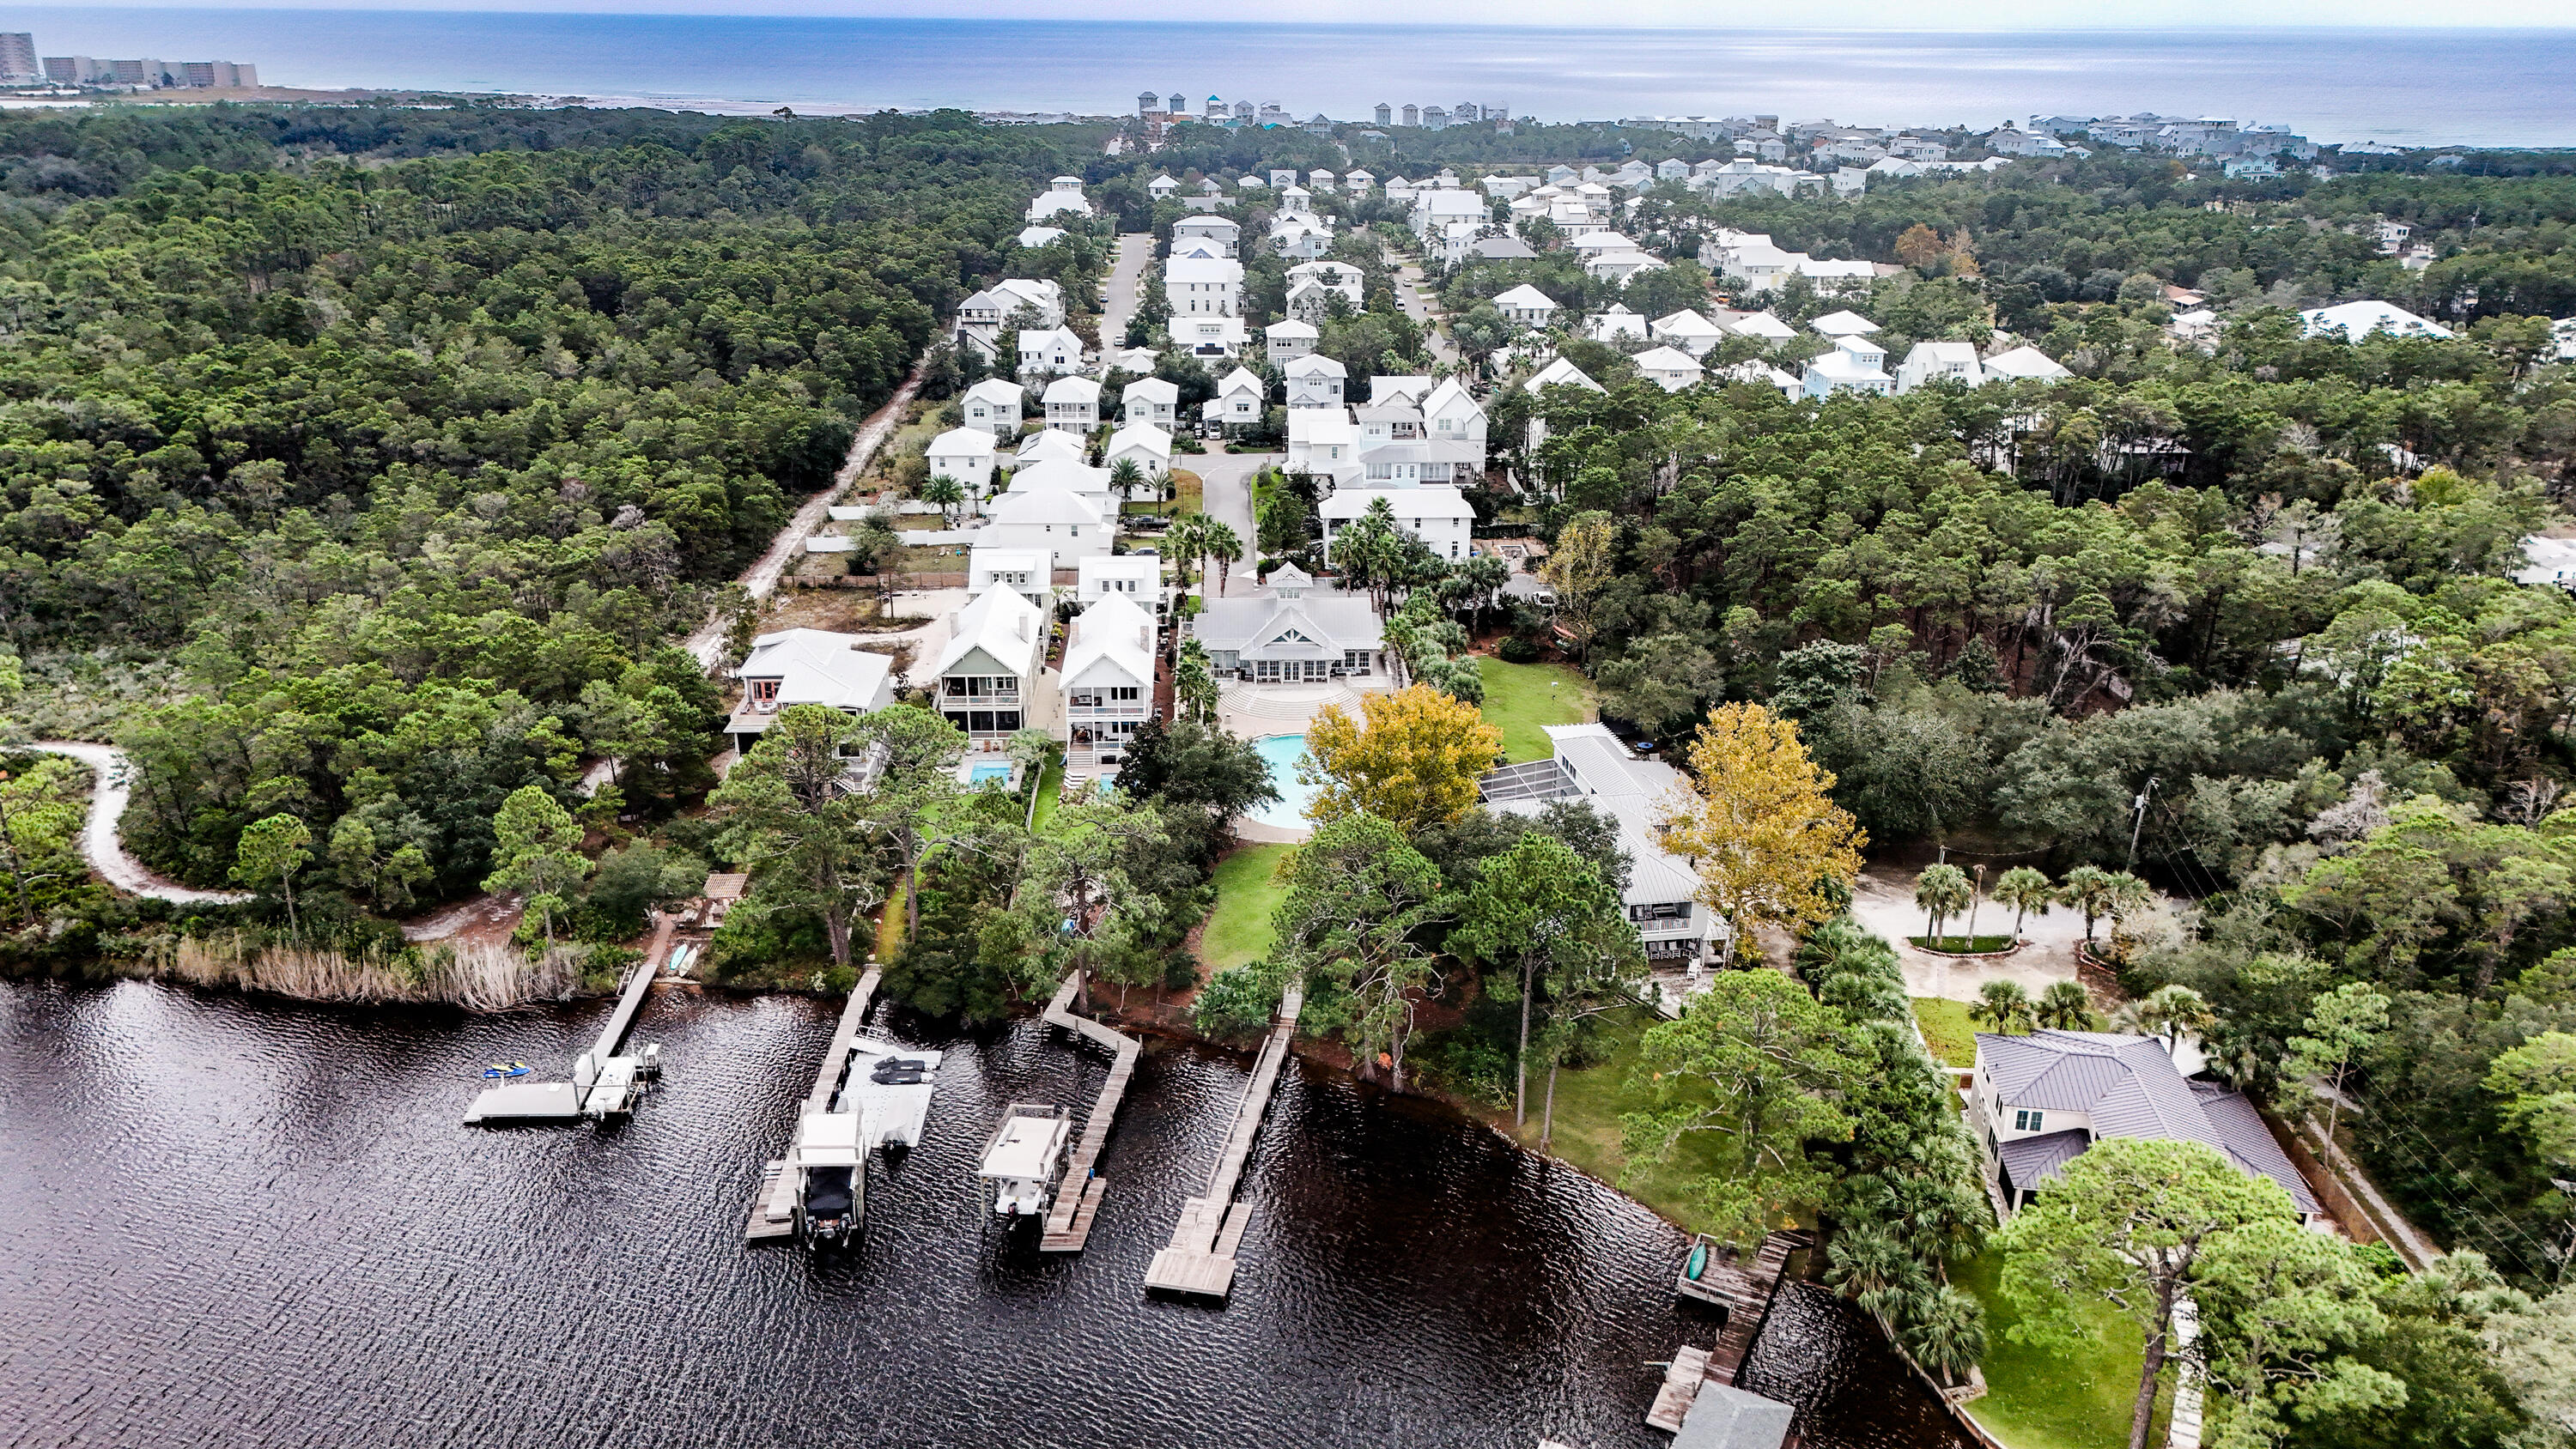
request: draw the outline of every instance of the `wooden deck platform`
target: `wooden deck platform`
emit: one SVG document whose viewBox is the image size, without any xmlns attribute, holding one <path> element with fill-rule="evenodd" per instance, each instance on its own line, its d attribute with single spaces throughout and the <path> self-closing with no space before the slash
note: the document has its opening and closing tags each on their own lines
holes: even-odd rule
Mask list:
<svg viewBox="0 0 2576 1449">
<path fill-rule="evenodd" d="M 1678 1433 L 1701 1384 L 1707 1377 L 1708 1351 L 1684 1345 L 1677 1349 L 1646 1418 L 1648 1426 L 1670 1433 Z"/>
<path fill-rule="evenodd" d="M 816 1080 L 800 1109 L 800 1114 L 828 1110 L 847 1068 L 852 1043 L 866 1015 L 882 976 L 879 969 L 871 965 L 856 982 L 843 1008 L 830 1043 L 818 1067 Z M 759 1185 L 755 1189 L 745 1232 L 747 1242 L 774 1241 L 792 1237 L 796 1187 L 794 1175 L 786 1172 L 783 1160 L 766 1163 Z"/>
<path fill-rule="evenodd" d="M 1645 1419 L 1650 1427 L 1677 1434 L 1706 1382 L 1733 1387 L 1767 1316 L 1768 1309 L 1783 1280 L 1790 1254 L 1813 1243 L 1812 1236 L 1800 1230 L 1782 1230 L 1766 1235 L 1749 1263 L 1742 1262 L 1735 1250 L 1702 1237 L 1712 1251 L 1700 1280 L 1677 1276 L 1677 1292 L 1723 1307 L 1726 1316 L 1716 1346 L 1706 1349 L 1679 1347 Z"/>
<path fill-rule="evenodd" d="M 1156 1252 L 1146 1275 L 1146 1289 L 1222 1299 L 1228 1296 L 1237 1266 L 1237 1252 L 1251 1212 L 1251 1205 L 1234 1202 L 1244 1167 L 1286 1061 L 1302 1004 L 1302 991 L 1293 985 L 1285 994 L 1271 1032 L 1263 1043 L 1225 1144 L 1203 1194 L 1187 1199 L 1168 1246 Z"/>
<path fill-rule="evenodd" d="M 1105 1191 L 1105 1181 L 1096 1176 L 1096 1165 L 1142 1047 L 1138 1039 L 1071 1012 L 1071 1003 L 1083 984 L 1079 973 L 1067 977 L 1041 1018 L 1113 1052 L 1111 1069 L 1085 1123 L 1043 1228 L 1039 1245 L 1041 1252 L 1079 1252 L 1085 1247 Z"/>
</svg>

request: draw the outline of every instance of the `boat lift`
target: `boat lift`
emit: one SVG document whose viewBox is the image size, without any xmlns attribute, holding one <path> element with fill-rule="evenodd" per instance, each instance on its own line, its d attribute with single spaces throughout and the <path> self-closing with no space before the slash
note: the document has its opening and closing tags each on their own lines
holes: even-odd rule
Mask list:
<svg viewBox="0 0 2576 1449">
<path fill-rule="evenodd" d="M 462 1120 L 468 1125 L 520 1122 L 568 1122 L 586 1118 L 601 1120 L 628 1115 L 661 1073 L 660 1044 L 646 1044 L 630 1055 L 618 1051 L 658 971 L 649 960 L 634 967 L 622 987 L 619 1000 L 593 1048 L 575 1059 L 570 1081 L 529 1082 L 515 1079 L 519 1073 L 505 1069 L 501 1080 L 478 1095 Z"/>
</svg>

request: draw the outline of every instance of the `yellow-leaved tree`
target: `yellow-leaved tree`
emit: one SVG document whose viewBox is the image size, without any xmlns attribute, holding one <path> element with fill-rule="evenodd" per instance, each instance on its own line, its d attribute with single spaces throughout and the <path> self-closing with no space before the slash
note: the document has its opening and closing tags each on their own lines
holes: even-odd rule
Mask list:
<svg viewBox="0 0 2576 1449">
<path fill-rule="evenodd" d="M 1484 722 L 1478 708 L 1422 684 L 1391 693 L 1368 693 L 1361 701 L 1362 719 L 1354 720 L 1340 705 L 1325 707 L 1310 723 L 1306 738 L 1309 762 L 1301 762 L 1300 779 L 1321 789 L 1306 813 L 1318 826 L 1363 813 L 1388 821 L 1409 837 L 1423 826 L 1456 818 L 1476 803 L 1478 778 L 1499 763 L 1503 755 L 1500 730 Z"/>
<path fill-rule="evenodd" d="M 1795 931 L 1822 921 L 1836 912 L 1860 866 L 1860 850 L 1868 841 L 1851 814 L 1834 804 L 1827 793 L 1835 779 L 1810 759 L 1793 721 L 1775 717 L 1758 704 L 1727 704 L 1712 710 L 1689 747 L 1690 786 L 1661 802 L 1656 826 L 1664 849 L 1690 860 L 1701 882 L 1696 896 L 1731 926 L 1722 964 L 1728 966 L 1745 931 L 1769 922 Z"/>
</svg>

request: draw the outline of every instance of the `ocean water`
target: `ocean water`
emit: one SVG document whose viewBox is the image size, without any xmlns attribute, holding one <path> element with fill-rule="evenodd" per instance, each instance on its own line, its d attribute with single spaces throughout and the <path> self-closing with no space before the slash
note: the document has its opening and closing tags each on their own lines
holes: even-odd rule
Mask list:
<svg viewBox="0 0 2576 1449">
<path fill-rule="evenodd" d="M 2322 141 L 2576 147 L 2576 31 L 2307 29 L 2008 33 L 1232 24 L 471 12 L 27 7 L 0 19 L 34 31 L 40 53 L 250 60 L 272 86 L 463 88 L 759 112 L 781 104 L 821 112 L 918 106 L 1126 113 L 1140 90 L 1280 102 L 1300 116 L 1364 117 L 1375 103 L 1509 105 L 1512 114 L 1562 120 L 1665 114 L 1820 116 L 1857 124 L 1992 124 L 2030 114 L 2160 112 L 2286 123 Z"/>
</svg>

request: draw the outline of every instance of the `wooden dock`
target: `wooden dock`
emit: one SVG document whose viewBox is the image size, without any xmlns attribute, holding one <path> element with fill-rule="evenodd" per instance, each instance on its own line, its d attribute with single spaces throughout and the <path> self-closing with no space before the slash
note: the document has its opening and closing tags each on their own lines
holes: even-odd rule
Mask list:
<svg viewBox="0 0 2576 1449">
<path fill-rule="evenodd" d="M 619 999 L 590 1052 L 576 1062 L 573 1082 L 507 1082 L 486 1089 L 475 1098 L 463 1120 L 468 1126 L 495 1121 L 573 1121 L 587 1113 L 628 1110 L 643 1084 L 628 1077 L 623 1067 L 608 1068 L 660 971 L 659 957 L 650 955 L 632 969 L 621 987 Z M 607 1086 L 596 1085 L 604 1069 L 615 1075 Z M 590 1100 L 594 1092 L 610 1094 L 597 1103 Z"/>
<path fill-rule="evenodd" d="M 1705 1382 L 1733 1387 L 1784 1278 L 1789 1254 L 1812 1243 L 1811 1235 L 1799 1230 L 1782 1230 L 1767 1234 L 1749 1263 L 1741 1262 L 1734 1250 L 1700 1238 L 1711 1247 L 1710 1257 L 1700 1280 L 1677 1277 L 1678 1292 L 1722 1307 L 1725 1317 L 1717 1345 L 1705 1350 L 1688 1346 L 1679 1347 L 1645 1420 L 1650 1427 L 1677 1434 Z"/>
<path fill-rule="evenodd" d="M 1045 1022 L 1068 1030 L 1113 1052 L 1111 1069 L 1087 1119 L 1045 1222 L 1039 1245 L 1043 1252 L 1079 1252 L 1085 1247 L 1105 1190 L 1105 1181 L 1097 1176 L 1094 1168 L 1133 1072 L 1142 1045 L 1137 1039 L 1071 1012 L 1071 1004 L 1083 984 L 1080 972 L 1068 976 L 1042 1015 Z"/>
<path fill-rule="evenodd" d="M 1146 1277 L 1147 1289 L 1223 1299 L 1228 1296 L 1237 1265 L 1237 1253 L 1252 1207 L 1234 1200 L 1248 1156 L 1285 1063 L 1302 1007 L 1302 989 L 1292 985 L 1285 993 L 1271 1032 L 1262 1045 L 1225 1145 L 1203 1194 L 1187 1199 L 1169 1245 L 1155 1254 Z"/>
<path fill-rule="evenodd" d="M 854 985 L 817 1072 L 815 1082 L 799 1113 L 827 1111 L 848 1066 L 852 1043 L 870 1007 L 882 973 L 871 964 Z M 764 1165 L 761 1181 L 756 1187 L 745 1230 L 746 1242 L 774 1241 L 792 1237 L 796 1187 L 793 1176 L 785 1170 L 785 1160 L 771 1160 Z"/>
</svg>

